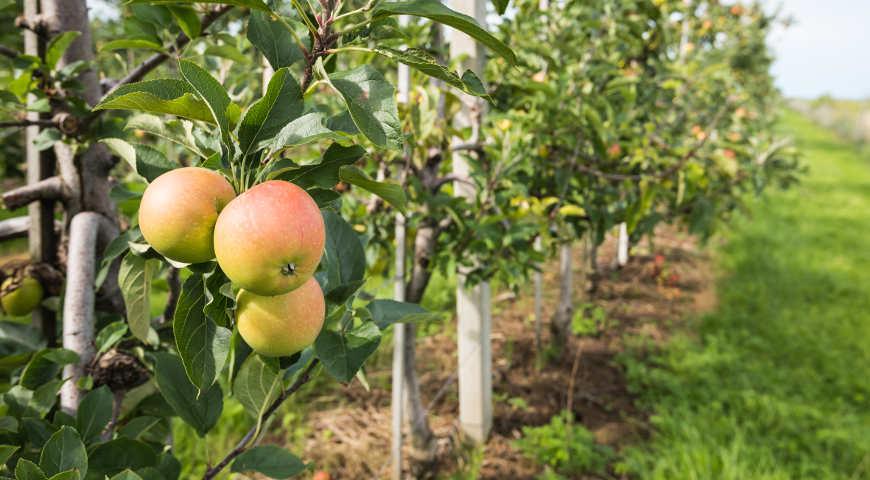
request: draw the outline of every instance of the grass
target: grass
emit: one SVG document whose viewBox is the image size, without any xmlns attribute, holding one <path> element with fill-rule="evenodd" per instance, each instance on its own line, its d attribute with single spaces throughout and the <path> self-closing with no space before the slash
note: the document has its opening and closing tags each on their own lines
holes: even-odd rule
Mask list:
<svg viewBox="0 0 870 480">
<path fill-rule="evenodd" d="M 790 191 L 772 194 L 754 204 L 749 215 L 737 219 L 716 255 L 719 270 L 727 273 L 718 285 L 719 307 L 688 328 L 695 333 L 679 335 L 648 363 L 630 359 L 626 362 L 632 387 L 654 414 L 651 421 L 656 431 L 648 443 L 627 450 L 618 468 L 644 479 L 870 479 L 870 234 L 870 156 L 796 114 L 786 112 L 781 127 L 795 136 L 810 170 L 803 183 Z"/>
</svg>

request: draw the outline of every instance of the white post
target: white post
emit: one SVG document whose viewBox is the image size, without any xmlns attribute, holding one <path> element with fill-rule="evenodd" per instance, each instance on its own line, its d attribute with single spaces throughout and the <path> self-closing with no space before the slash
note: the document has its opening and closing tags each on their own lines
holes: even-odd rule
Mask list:
<svg viewBox="0 0 870 480">
<path fill-rule="evenodd" d="M 458 273 L 457 300 L 459 417 L 461 426 L 465 433 L 475 440 L 481 442 L 487 438 L 492 424 L 492 381 L 490 333 L 491 327 L 491 294 L 489 284 L 485 282 L 471 288 L 466 288 L 463 273 Z M 484 68 L 485 54 L 483 47 L 463 33 L 451 29 L 450 42 L 450 58 L 464 58 L 463 68 L 469 68 L 482 76 Z M 453 121 L 458 128 L 471 127 L 473 132 L 470 142 L 479 142 L 479 127 L 484 105 L 478 98 L 462 95 L 462 109 Z M 485 28 L 486 20 L 486 2 L 482 0 L 456 0 L 452 7 L 457 11 L 472 17 Z M 456 152 L 453 156 L 453 173 L 460 179 L 469 178 L 470 169 L 464 154 Z M 456 181 L 453 188 L 457 195 L 470 197 L 475 194 L 472 186 L 463 181 Z"/>
<path fill-rule="evenodd" d="M 535 339 L 535 348 L 539 355 L 542 351 L 542 330 L 543 320 L 542 316 L 543 304 L 543 276 L 542 271 L 536 271 L 534 274 L 534 317 Z M 535 239 L 534 246 L 536 251 L 542 251 L 542 241 L 540 235 Z"/>
<path fill-rule="evenodd" d="M 392 376 L 392 439 L 391 444 L 392 480 L 402 480 L 402 451 L 403 439 L 402 430 L 404 415 L 403 409 L 405 401 L 404 395 L 405 391 L 404 373 L 405 367 L 404 347 L 405 339 L 405 324 L 398 323 L 394 325 L 394 334 Z M 395 218 L 395 254 L 394 299 L 398 301 L 405 301 L 405 294 L 406 224 L 404 215 L 397 212 Z M 398 68 L 398 103 L 407 104 L 409 100 L 410 82 L 410 68 L 406 65 L 399 63 Z M 408 17 L 403 16 L 399 18 L 400 25 L 405 26 L 408 22 Z M 406 144 L 405 149 L 405 156 L 410 155 L 410 149 Z"/>
<path fill-rule="evenodd" d="M 627 230 L 627 224 L 623 222 L 620 223 L 618 228 L 617 251 L 617 264 L 619 268 L 623 267 L 627 264 L 629 256 L 629 238 Z"/>
</svg>

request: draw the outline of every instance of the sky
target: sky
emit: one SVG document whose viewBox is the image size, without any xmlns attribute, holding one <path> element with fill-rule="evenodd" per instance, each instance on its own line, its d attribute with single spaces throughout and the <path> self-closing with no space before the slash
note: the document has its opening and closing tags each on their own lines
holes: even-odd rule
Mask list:
<svg viewBox="0 0 870 480">
<path fill-rule="evenodd" d="M 772 69 L 778 85 L 785 95 L 790 97 L 813 98 L 827 93 L 838 98 L 862 99 L 870 96 L 870 0 L 762 0 L 770 12 L 779 7 L 783 14 L 794 19 L 789 28 L 778 27 L 769 40 L 777 59 Z"/>
</svg>

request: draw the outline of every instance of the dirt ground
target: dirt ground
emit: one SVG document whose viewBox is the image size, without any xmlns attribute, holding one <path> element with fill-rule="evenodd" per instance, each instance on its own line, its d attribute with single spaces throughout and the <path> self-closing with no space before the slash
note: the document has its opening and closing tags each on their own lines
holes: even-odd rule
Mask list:
<svg viewBox="0 0 870 480">
<path fill-rule="evenodd" d="M 512 446 L 524 426 L 543 425 L 562 410 L 570 407 L 577 420 L 594 433 L 598 442 L 616 448 L 643 438 L 648 432 L 646 415 L 635 406 L 633 397 L 627 389 L 625 374 L 614 358 L 625 350 L 626 337 L 644 336 L 655 344 L 665 341 L 674 322 L 714 307 L 715 299 L 709 258 L 688 235 L 669 229 L 657 233 L 654 253 L 641 246 L 622 270 L 614 267 L 615 242 L 611 239 L 600 248 L 598 284 L 594 293 L 586 293 L 588 285 L 575 280 L 579 308 L 601 306 L 605 312 L 603 325 L 589 335 L 573 339 L 566 353 L 539 368 L 535 349 L 532 295 L 516 298 L 509 293 L 497 295 L 493 313 L 494 423 L 491 436 L 485 447 L 478 479 L 533 479 L 542 469 Z M 390 413 L 390 391 L 375 384 L 387 385 L 390 362 L 382 361 L 368 372 L 373 387 L 369 393 L 357 382 L 340 387 L 325 398 L 313 399 L 318 408 L 310 408 L 306 422 L 311 430 L 303 457 L 329 472 L 333 479 L 389 478 Z M 440 334 L 418 340 L 418 365 L 424 401 L 429 402 L 430 422 L 441 443 L 438 476 L 444 477 L 460 469 L 470 450 L 463 447 L 457 419 L 455 336 Z M 549 319 L 557 300 L 558 284 L 555 265 L 544 272 L 544 320 Z M 578 251 L 575 266 L 583 265 L 582 254 Z M 580 268 L 575 269 L 575 279 L 585 277 Z M 547 345 L 547 326 L 545 322 L 543 344 Z"/>
</svg>

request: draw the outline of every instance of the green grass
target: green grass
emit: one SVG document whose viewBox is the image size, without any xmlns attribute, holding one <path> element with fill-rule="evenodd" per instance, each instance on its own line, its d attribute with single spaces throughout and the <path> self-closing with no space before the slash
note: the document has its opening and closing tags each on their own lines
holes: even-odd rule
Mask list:
<svg viewBox="0 0 870 480">
<path fill-rule="evenodd" d="M 870 156 L 793 113 L 785 113 L 781 127 L 795 136 L 810 171 L 801 184 L 789 191 L 772 194 L 752 205 L 751 214 L 737 218 L 716 255 L 718 267 L 725 274 L 718 284 L 719 307 L 688 328 L 694 333 L 679 335 L 649 362 L 629 358 L 626 362 L 632 387 L 641 395 L 641 401 L 653 411 L 654 434 L 648 442 L 623 452 L 624 456 L 619 468 L 644 479 L 870 479 Z"/>
</svg>

